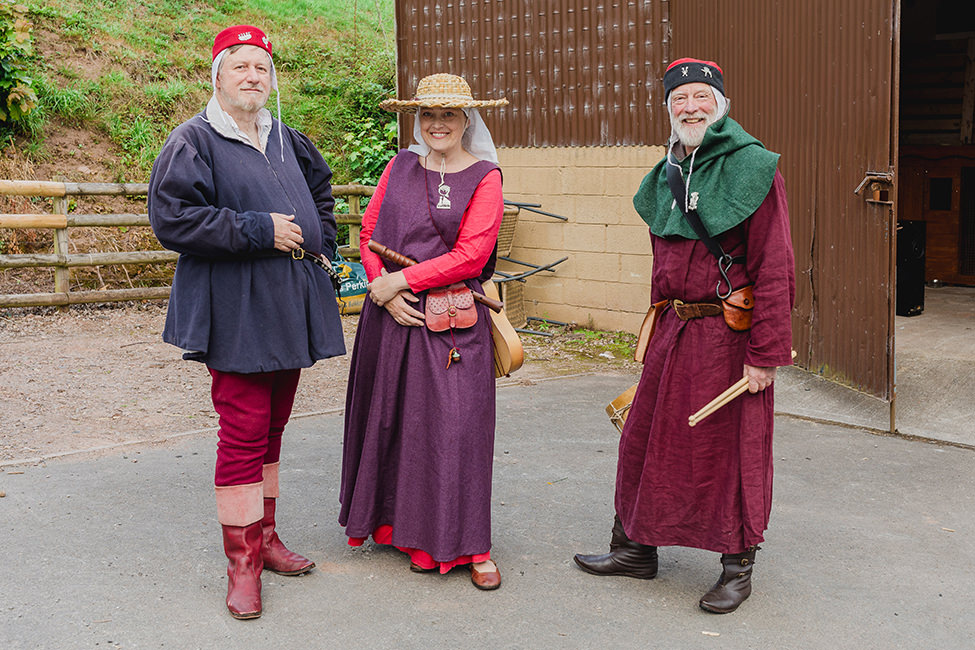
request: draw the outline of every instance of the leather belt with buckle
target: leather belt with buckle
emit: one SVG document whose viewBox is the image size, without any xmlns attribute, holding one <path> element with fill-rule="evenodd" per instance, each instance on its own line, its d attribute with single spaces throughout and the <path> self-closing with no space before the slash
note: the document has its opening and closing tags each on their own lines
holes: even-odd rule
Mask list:
<svg viewBox="0 0 975 650">
<path fill-rule="evenodd" d="M 671 305 L 675 313 L 680 319 L 684 321 L 697 318 L 722 315 L 723 311 L 720 304 L 711 302 L 691 303 L 686 303 L 680 300 L 676 299 L 671 301 Z"/>
</svg>

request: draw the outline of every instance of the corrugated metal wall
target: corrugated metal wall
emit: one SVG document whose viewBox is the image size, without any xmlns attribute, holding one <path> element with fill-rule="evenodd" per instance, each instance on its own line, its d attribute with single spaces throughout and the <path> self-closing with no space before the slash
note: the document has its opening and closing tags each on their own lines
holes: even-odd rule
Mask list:
<svg viewBox="0 0 975 650">
<path fill-rule="evenodd" d="M 662 64 L 667 31 L 666 0 L 438 0 L 399 0 L 396 5 L 399 59 L 398 80 L 400 97 L 411 97 L 421 76 L 439 72 L 461 74 L 470 84 L 476 97 L 494 98 L 502 95 L 510 99 L 509 107 L 491 111 L 489 121 L 497 143 L 503 146 L 601 146 L 655 144 L 665 138 L 660 115 Z M 408 117 L 403 123 L 407 141 L 412 124 Z"/>
<path fill-rule="evenodd" d="M 892 208 L 868 202 L 853 193 L 867 171 L 891 170 L 895 16 L 897 0 L 821 0 L 811 3 L 784 3 L 779 0 L 722 2 L 715 0 L 683 0 L 671 3 L 672 58 L 687 56 L 714 59 L 723 67 L 732 116 L 772 150 L 782 153 L 780 168 L 786 180 L 797 263 L 797 304 L 794 313 L 794 342 L 802 365 L 869 392 L 889 399 L 892 376 Z"/>
<path fill-rule="evenodd" d="M 665 61 L 687 56 L 716 60 L 723 68 L 733 116 L 771 149 L 783 154 L 780 167 L 787 182 L 797 262 L 797 304 L 794 313 L 794 343 L 802 365 L 876 395 L 890 399 L 893 376 L 893 210 L 888 206 L 866 202 L 852 193 L 868 171 L 893 172 L 895 133 L 896 24 L 900 0 L 821 0 L 810 3 L 786 3 L 779 0 L 648 0 L 644 1 L 528 0 L 397 0 L 400 96 L 411 96 L 420 76 L 448 70 L 465 76 L 479 97 L 507 96 L 513 104 L 488 118 L 498 143 L 507 147 L 651 145 L 663 143 L 667 129 L 660 81 Z"/>
</svg>

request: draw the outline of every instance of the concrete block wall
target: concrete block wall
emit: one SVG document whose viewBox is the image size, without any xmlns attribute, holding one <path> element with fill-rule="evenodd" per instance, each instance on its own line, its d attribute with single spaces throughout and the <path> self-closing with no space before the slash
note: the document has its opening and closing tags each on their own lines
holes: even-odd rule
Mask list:
<svg viewBox="0 0 975 650">
<path fill-rule="evenodd" d="M 567 217 L 565 222 L 522 210 L 516 227 L 511 257 L 535 264 L 545 264 L 565 256 L 570 258 L 556 267 L 554 275 L 546 272 L 529 277 L 525 286 L 526 313 L 530 316 L 546 317 L 603 330 L 637 332 L 648 307 L 652 257 L 647 226 L 633 210 L 632 198 L 644 176 L 665 154 L 664 147 L 592 147 L 554 148 L 505 148 L 498 151 L 504 178 L 504 197 L 509 200 L 542 204 L 540 209 Z M 498 268 L 511 273 L 526 269 L 501 261 Z"/>
</svg>

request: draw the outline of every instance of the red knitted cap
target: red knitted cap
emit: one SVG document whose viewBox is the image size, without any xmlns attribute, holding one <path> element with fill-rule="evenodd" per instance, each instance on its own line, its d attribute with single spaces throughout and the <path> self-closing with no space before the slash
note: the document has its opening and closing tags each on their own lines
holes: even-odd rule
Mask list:
<svg viewBox="0 0 975 650">
<path fill-rule="evenodd" d="M 225 49 L 238 44 L 245 44 L 259 47 L 267 52 L 271 57 L 272 53 L 272 48 L 271 43 L 263 31 L 256 27 L 247 25 L 239 25 L 223 29 L 215 38 L 212 53 L 212 59 L 216 59 L 217 55 Z"/>
</svg>

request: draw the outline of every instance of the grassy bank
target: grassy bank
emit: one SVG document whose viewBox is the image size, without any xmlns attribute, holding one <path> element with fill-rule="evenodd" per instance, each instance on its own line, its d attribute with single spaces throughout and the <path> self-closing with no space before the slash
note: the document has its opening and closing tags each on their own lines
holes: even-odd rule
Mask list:
<svg viewBox="0 0 975 650">
<path fill-rule="evenodd" d="M 210 51 L 214 34 L 228 25 L 247 23 L 263 27 L 272 40 L 281 88 L 282 116 L 285 122 L 307 133 L 332 165 L 338 182 L 375 180 L 373 156 L 363 154 L 393 146 L 386 127 L 392 120 L 389 114 L 378 111 L 376 104 L 395 89 L 393 0 L 212 0 L 208 1 L 144 0 L 138 4 L 119 0 L 27 0 L 34 28 L 35 54 L 30 70 L 39 102 L 19 138 L 13 140 L 22 156 L 41 162 L 56 154 L 47 146 L 59 130 L 68 128 L 90 133 L 92 141 L 107 140 L 116 160 L 104 161 L 112 181 L 147 181 L 150 166 L 170 129 L 203 108 L 210 95 Z"/>
<path fill-rule="evenodd" d="M 142 0 L 25 0 L 33 28 L 33 54 L 27 66 L 39 102 L 20 130 L 0 129 L 0 178 L 83 181 L 146 182 L 154 159 L 171 129 L 202 109 L 211 95 L 210 72 L 212 39 L 218 31 L 235 23 L 260 25 L 272 39 L 281 90 L 283 120 L 310 136 L 333 168 L 336 183 L 374 182 L 394 150 L 391 114 L 377 110 L 378 101 L 394 93 L 394 0 Z M 71 269 L 71 285 L 78 289 L 120 288 L 169 284 L 173 264 L 159 265 L 84 267 Z M 153 249 L 159 246 L 148 228 L 73 228 L 70 247 L 72 253 Z M 51 253 L 53 230 L 0 229 L 0 254 Z M 52 292 L 53 272 L 29 268 L 0 271 L 0 293 Z M 144 213 L 145 199 L 81 197 L 72 200 L 69 209 L 84 213 L 113 212 Z M 0 213 L 51 212 L 51 200 L 0 196 Z"/>
</svg>

